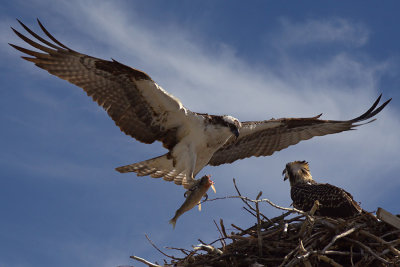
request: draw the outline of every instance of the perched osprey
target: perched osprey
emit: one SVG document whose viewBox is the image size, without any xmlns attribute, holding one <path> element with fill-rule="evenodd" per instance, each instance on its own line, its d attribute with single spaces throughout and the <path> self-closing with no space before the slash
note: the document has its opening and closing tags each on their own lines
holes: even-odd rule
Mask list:
<svg viewBox="0 0 400 267">
<path fill-rule="evenodd" d="M 316 213 L 318 215 L 323 216 L 344 218 L 353 216 L 361 213 L 362 211 L 361 207 L 353 199 L 352 195 L 341 188 L 328 184 L 322 184 L 314 181 L 310 173 L 308 162 L 304 161 L 295 161 L 286 164 L 286 168 L 283 170 L 284 180 L 289 179 L 291 190 L 291 198 L 293 202 L 293 206 L 298 209 L 305 211 L 309 211 L 313 207 L 315 200 L 319 200 L 320 206 Z"/>
<path fill-rule="evenodd" d="M 215 166 L 254 156 L 268 156 L 291 145 L 310 138 L 350 130 L 359 125 L 357 123 L 371 118 L 381 111 L 390 100 L 377 107 L 380 97 L 366 113 L 354 119 L 346 121 L 319 120 L 320 115 L 309 118 L 288 118 L 243 122 L 230 116 L 211 115 L 193 112 L 183 106 L 179 100 L 165 91 L 144 72 L 124 65 L 114 60 L 110 61 L 89 56 L 72 50 L 54 38 L 38 20 L 39 26 L 50 40 L 42 38 L 19 21 L 22 26 L 34 39 L 28 38 L 12 28 L 21 39 L 39 51 L 30 50 L 11 44 L 16 49 L 28 55 L 22 58 L 51 73 L 80 87 L 100 105 L 104 108 L 115 123 L 123 132 L 141 142 L 149 144 L 159 140 L 169 152 L 159 157 L 117 168 L 119 172 L 136 172 L 138 176 L 149 176 L 174 182 L 187 188 L 191 187 L 197 174 L 206 164 Z"/>
</svg>

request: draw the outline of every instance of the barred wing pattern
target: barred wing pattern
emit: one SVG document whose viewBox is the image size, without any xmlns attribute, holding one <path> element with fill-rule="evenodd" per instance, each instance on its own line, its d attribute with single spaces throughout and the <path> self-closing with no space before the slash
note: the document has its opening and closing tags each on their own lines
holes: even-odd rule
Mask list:
<svg viewBox="0 0 400 267">
<path fill-rule="evenodd" d="M 237 139 L 232 138 L 225 143 L 225 145 L 215 152 L 208 164 L 215 166 L 254 156 L 267 156 L 271 155 L 275 152 L 296 144 L 303 140 L 307 140 L 315 136 L 320 136 L 337 133 L 344 131 L 352 130 L 356 127 L 374 121 L 373 119 L 365 123 L 359 124 L 358 123 L 372 118 L 382 110 L 391 100 L 390 98 L 380 106 L 376 108 L 381 98 L 381 94 L 368 111 L 358 117 L 351 120 L 344 121 L 326 120 L 318 119 L 323 114 L 309 118 L 290 118 L 274 119 L 263 121 L 257 121 L 243 122 L 239 138 Z"/>
<path fill-rule="evenodd" d="M 122 64 L 114 60 L 110 61 L 93 57 L 74 51 L 58 41 L 50 34 L 38 19 L 38 24 L 42 30 L 52 42 L 45 40 L 19 21 L 23 28 L 37 40 L 33 41 L 16 30 L 12 28 L 15 33 L 25 42 L 41 52 L 37 52 L 10 43 L 14 48 L 30 56 L 21 58 L 33 62 L 37 66 L 56 76 L 80 87 L 95 101 L 106 110 L 109 115 L 124 133 L 144 143 L 152 143 L 157 140 L 161 141 L 166 149 L 175 146 L 177 125 L 172 122 L 181 119 L 185 119 L 186 111 L 179 100 L 166 92 L 160 87 L 145 73 Z"/>
</svg>

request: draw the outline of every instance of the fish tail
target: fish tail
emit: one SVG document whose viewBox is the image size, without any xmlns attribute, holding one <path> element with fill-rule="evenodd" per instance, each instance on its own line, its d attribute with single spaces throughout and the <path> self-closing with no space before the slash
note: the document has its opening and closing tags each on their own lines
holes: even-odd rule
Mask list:
<svg viewBox="0 0 400 267">
<path fill-rule="evenodd" d="M 175 228 L 175 227 L 177 219 L 175 216 L 174 218 L 173 218 L 168 222 L 171 224 L 172 224 L 174 230 Z"/>
</svg>

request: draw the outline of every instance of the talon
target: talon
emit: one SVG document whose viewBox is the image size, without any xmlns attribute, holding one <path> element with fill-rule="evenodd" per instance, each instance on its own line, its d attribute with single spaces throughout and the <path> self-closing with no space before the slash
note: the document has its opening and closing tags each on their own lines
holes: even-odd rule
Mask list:
<svg viewBox="0 0 400 267">
<path fill-rule="evenodd" d="M 188 194 L 189 190 L 184 193 L 184 198 L 187 198 L 188 196 Z"/>
<path fill-rule="evenodd" d="M 206 198 L 201 202 L 204 202 L 208 200 L 208 194 L 206 194 L 202 197 Z"/>
</svg>

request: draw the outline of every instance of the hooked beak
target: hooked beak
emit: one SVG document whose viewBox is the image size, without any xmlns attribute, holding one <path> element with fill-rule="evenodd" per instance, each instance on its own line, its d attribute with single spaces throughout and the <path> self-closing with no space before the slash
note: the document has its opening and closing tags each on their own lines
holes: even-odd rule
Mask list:
<svg viewBox="0 0 400 267">
<path fill-rule="evenodd" d="M 284 174 L 284 180 L 285 182 L 288 178 L 287 172 L 286 168 L 285 168 L 282 173 L 283 176 Z"/>
</svg>

